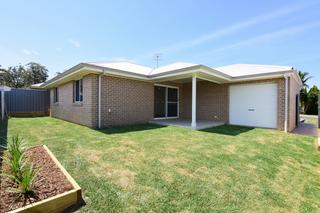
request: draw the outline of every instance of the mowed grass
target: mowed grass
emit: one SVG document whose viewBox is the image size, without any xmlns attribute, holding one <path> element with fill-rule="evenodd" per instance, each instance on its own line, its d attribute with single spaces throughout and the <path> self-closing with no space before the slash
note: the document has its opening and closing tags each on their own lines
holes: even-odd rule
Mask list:
<svg viewBox="0 0 320 213">
<path fill-rule="evenodd" d="M 8 126 L 8 136 L 19 134 L 29 145 L 46 144 L 75 179 L 83 189 L 83 195 L 86 205 L 78 211 L 83 212 L 320 212 L 320 154 L 315 148 L 315 140 L 311 137 L 283 133 L 278 131 L 258 128 L 254 129 L 234 126 L 223 126 L 200 131 L 174 127 L 163 127 L 155 125 L 140 125 L 128 127 L 95 130 L 53 118 L 10 118 Z"/>
</svg>

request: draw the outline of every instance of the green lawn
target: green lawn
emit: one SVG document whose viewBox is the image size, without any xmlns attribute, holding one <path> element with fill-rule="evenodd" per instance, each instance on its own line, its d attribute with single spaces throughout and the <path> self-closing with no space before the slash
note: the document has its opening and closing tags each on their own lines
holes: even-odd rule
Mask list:
<svg viewBox="0 0 320 213">
<path fill-rule="evenodd" d="M 24 137 L 26 142 L 31 145 L 46 144 L 75 179 L 83 189 L 83 198 L 87 204 L 79 212 L 235 212 L 320 212 L 320 154 L 316 151 L 314 138 L 310 137 L 283 133 L 275 130 L 259 129 L 254 129 L 232 126 L 222 126 L 202 131 L 198 131 L 175 127 L 163 127 L 155 125 L 143 125 L 128 127 L 99 130 L 95 130 L 67 122 L 51 118 L 10 118 L 8 126 L 8 137 L 17 134 Z"/>
</svg>

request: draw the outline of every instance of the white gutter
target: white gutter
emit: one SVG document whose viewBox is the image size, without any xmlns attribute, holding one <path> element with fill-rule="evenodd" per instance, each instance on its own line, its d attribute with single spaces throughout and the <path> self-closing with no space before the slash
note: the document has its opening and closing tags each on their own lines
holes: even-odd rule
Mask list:
<svg viewBox="0 0 320 213">
<path fill-rule="evenodd" d="M 89 70 L 94 72 L 101 73 L 101 70 L 100 69 L 96 69 L 88 67 L 83 67 L 81 68 L 76 70 L 67 74 L 67 75 L 62 76 L 62 77 L 55 80 L 49 83 L 42 86 L 40 87 L 43 88 L 48 88 L 48 86 L 57 82 L 68 77 L 71 77 L 69 76 L 76 74 L 74 73 L 78 73 L 82 71 Z"/>
<path fill-rule="evenodd" d="M 98 77 L 98 128 L 101 128 L 101 78 L 102 74 L 101 73 Z"/>
<path fill-rule="evenodd" d="M 284 74 L 285 82 L 285 115 L 284 128 L 284 132 L 286 132 L 287 134 L 288 130 L 288 75 L 286 74 Z"/>
</svg>

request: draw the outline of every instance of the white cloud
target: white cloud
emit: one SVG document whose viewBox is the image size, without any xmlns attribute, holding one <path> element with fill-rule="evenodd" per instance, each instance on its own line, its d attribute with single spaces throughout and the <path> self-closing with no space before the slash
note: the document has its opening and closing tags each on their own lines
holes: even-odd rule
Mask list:
<svg viewBox="0 0 320 213">
<path fill-rule="evenodd" d="M 39 55 L 39 52 L 34 50 L 24 49 L 23 49 L 20 51 L 26 55 L 31 56 L 35 56 Z"/>
<path fill-rule="evenodd" d="M 244 40 L 236 42 L 232 44 L 227 45 L 204 53 L 200 55 L 197 56 L 200 57 L 204 57 L 202 56 L 212 55 L 225 51 L 236 48 L 253 45 L 259 43 L 266 43 L 272 41 L 273 41 L 278 38 L 288 36 L 293 36 L 297 34 L 297 33 L 301 33 L 308 30 L 315 28 L 319 28 L 320 26 L 320 22 L 314 22 L 316 23 L 311 23 L 288 28 L 281 30 L 270 32 Z"/>
<path fill-rule="evenodd" d="M 75 40 L 70 38 L 69 40 L 68 38 L 68 42 L 72 44 L 74 47 L 79 48 L 81 46 L 80 42 L 79 42 Z"/>
<path fill-rule="evenodd" d="M 144 58 L 149 57 L 156 52 L 166 53 L 167 52 L 177 52 L 203 44 L 222 37 L 228 35 L 232 34 L 250 27 L 278 18 L 288 15 L 303 9 L 314 5 L 319 3 L 319 1 L 310 1 L 303 4 L 295 4 L 284 7 L 264 14 L 256 17 L 253 17 L 247 20 L 227 27 L 216 31 L 210 32 L 201 36 L 197 37 L 193 39 L 167 46 L 148 53 L 142 55 L 137 58 Z"/>
</svg>

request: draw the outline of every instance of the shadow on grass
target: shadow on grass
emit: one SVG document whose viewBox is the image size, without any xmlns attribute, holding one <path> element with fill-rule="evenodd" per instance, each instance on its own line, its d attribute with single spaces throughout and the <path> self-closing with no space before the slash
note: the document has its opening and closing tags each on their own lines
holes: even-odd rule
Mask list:
<svg viewBox="0 0 320 213">
<path fill-rule="evenodd" d="M 141 131 L 152 130 L 162 128 L 166 126 L 164 126 L 153 124 L 139 124 L 137 125 L 133 125 L 118 127 L 111 127 L 99 129 L 96 129 L 96 131 L 106 134 L 119 134 L 133 132 Z"/>
<path fill-rule="evenodd" d="M 200 131 L 211 133 L 221 134 L 231 136 L 236 136 L 243 133 L 253 130 L 255 128 L 251 127 L 238 126 L 232 125 L 221 125 L 223 126 L 219 126 L 205 129 L 199 130 Z"/>
<path fill-rule="evenodd" d="M 80 202 L 74 205 L 69 207 L 66 209 L 61 212 L 63 213 L 71 213 L 79 211 L 80 209 L 86 205 L 85 201 L 81 198 Z"/>
</svg>

